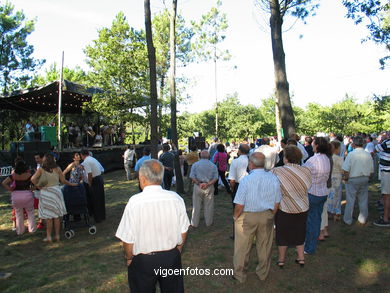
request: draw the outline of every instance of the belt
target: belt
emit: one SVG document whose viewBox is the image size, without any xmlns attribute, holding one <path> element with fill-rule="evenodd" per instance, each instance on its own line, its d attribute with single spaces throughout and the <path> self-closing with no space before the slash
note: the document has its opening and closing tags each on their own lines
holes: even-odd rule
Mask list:
<svg viewBox="0 0 390 293">
<path fill-rule="evenodd" d="M 176 247 L 174 248 L 169 250 L 159 251 L 152 252 L 143 254 L 138 254 L 141 255 L 146 255 L 150 256 L 157 255 L 163 253 L 169 252 L 176 249 Z"/>
</svg>

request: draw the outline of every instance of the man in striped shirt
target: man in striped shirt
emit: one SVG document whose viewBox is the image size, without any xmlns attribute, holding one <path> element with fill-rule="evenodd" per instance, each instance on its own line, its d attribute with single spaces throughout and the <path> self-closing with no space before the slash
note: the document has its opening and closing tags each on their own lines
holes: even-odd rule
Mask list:
<svg viewBox="0 0 390 293">
<path fill-rule="evenodd" d="M 246 279 L 246 269 L 248 265 L 249 256 L 254 237 L 256 236 L 256 247 L 258 259 L 258 265 L 256 269 L 256 273 L 260 280 L 265 280 L 269 272 L 270 266 L 271 251 L 273 239 L 273 232 L 274 216 L 281 200 L 281 193 L 279 181 L 275 175 L 264 170 L 265 160 L 265 155 L 259 152 L 254 152 L 249 159 L 249 164 L 250 174 L 241 180 L 234 201 L 236 205 L 233 218 L 235 222 L 235 231 L 234 254 L 233 262 L 234 266 L 234 278 L 243 283 Z"/>
<path fill-rule="evenodd" d="M 374 225 L 382 227 L 390 227 L 390 132 L 388 131 L 382 136 L 383 142 L 375 147 L 376 152 L 379 152 L 380 156 L 381 184 L 381 193 L 383 194 L 384 208 L 384 214 L 382 219 L 379 219 L 374 222 Z"/>
</svg>

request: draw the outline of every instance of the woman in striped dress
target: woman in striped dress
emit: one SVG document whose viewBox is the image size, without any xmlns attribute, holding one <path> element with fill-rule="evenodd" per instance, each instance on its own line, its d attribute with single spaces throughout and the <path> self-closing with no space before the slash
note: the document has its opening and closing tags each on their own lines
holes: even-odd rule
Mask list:
<svg viewBox="0 0 390 293">
<path fill-rule="evenodd" d="M 40 189 L 41 191 L 39 207 L 39 218 L 46 220 L 46 232 L 47 234 L 43 241 L 46 242 L 52 242 L 52 234 L 53 226 L 54 224 L 55 235 L 54 239 L 59 242 L 60 238 L 60 224 L 61 226 L 60 218 L 67 213 L 66 210 L 62 192 L 59 183 L 61 183 L 72 186 L 77 186 L 77 184 L 68 182 L 64 177 L 61 170 L 57 165 L 52 154 L 46 154 L 43 159 L 42 167 L 38 169 L 31 179 L 32 183 Z"/>
<path fill-rule="evenodd" d="M 281 186 L 282 198 L 280 205 L 275 217 L 276 235 L 276 243 L 278 247 L 279 255 L 277 264 L 281 269 L 284 266 L 287 248 L 289 246 L 296 246 L 298 257 L 294 261 L 302 267 L 304 266 L 304 244 L 306 233 L 307 212 L 309 208 L 308 190 L 312 182 L 311 172 L 308 168 L 300 166 L 302 154 L 298 147 L 291 145 L 287 145 L 284 150 L 284 166 L 275 168 L 270 171 L 278 177 Z"/>
</svg>

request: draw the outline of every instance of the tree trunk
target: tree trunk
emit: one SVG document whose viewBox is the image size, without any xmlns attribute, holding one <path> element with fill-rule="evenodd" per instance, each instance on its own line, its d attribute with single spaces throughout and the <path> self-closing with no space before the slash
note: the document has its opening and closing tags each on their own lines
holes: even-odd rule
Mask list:
<svg viewBox="0 0 390 293">
<path fill-rule="evenodd" d="M 172 10 L 170 16 L 170 68 L 171 70 L 170 79 L 171 117 L 172 141 L 179 151 L 178 139 L 177 124 L 177 111 L 176 88 L 176 80 L 175 82 L 176 74 L 176 24 L 177 4 L 177 0 L 172 0 Z M 179 193 L 184 193 L 183 177 L 181 172 L 179 156 L 178 152 L 175 153 L 174 165 L 176 180 L 176 191 Z"/>
<path fill-rule="evenodd" d="M 150 0 L 144 0 L 145 20 L 145 26 L 147 45 L 149 65 L 150 85 L 150 99 L 151 115 L 150 119 L 151 139 L 151 152 L 152 158 L 157 159 L 157 152 L 158 154 L 157 146 L 158 142 L 157 129 L 157 106 L 158 98 L 157 100 L 156 67 L 156 61 L 155 48 L 153 44 L 152 29 L 151 17 L 150 4 Z"/>
<path fill-rule="evenodd" d="M 274 69 L 277 99 L 279 103 L 279 107 L 284 137 L 288 137 L 290 134 L 295 133 L 295 120 L 289 93 L 289 85 L 287 79 L 285 60 L 285 55 L 283 47 L 282 32 L 283 17 L 281 14 L 280 9 L 279 0 L 270 0 L 271 17 L 270 18 L 271 36 L 274 65 Z"/>
<path fill-rule="evenodd" d="M 162 138 L 163 137 L 162 128 L 162 117 L 163 99 L 163 94 L 165 83 L 165 77 L 163 73 L 160 78 L 160 92 L 158 104 L 158 138 Z"/>
<path fill-rule="evenodd" d="M 282 138 L 281 128 L 280 115 L 279 104 L 278 100 L 275 94 L 275 113 L 276 127 L 278 142 L 280 142 L 283 137 Z"/>
</svg>

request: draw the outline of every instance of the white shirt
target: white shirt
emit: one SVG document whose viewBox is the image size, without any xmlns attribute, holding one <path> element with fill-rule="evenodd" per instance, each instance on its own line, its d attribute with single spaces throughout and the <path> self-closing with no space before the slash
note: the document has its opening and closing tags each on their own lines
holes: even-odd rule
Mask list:
<svg viewBox="0 0 390 293">
<path fill-rule="evenodd" d="M 368 153 L 362 148 L 356 148 L 351 152 L 349 153 L 344 162 L 342 167 L 345 171 L 349 172 L 349 178 L 360 177 L 364 176 L 366 177 L 370 176 L 371 173 L 373 173 L 373 163 L 372 156 Z"/>
<path fill-rule="evenodd" d="M 373 142 L 369 142 L 369 144 L 368 142 L 365 148 L 365 151 L 369 153 L 370 153 L 370 154 L 375 152 L 375 146 Z"/>
<path fill-rule="evenodd" d="M 309 156 L 305 148 L 301 143 L 297 142 L 297 147 L 300 149 L 303 156 L 301 161 L 303 165 L 304 162 Z"/>
<path fill-rule="evenodd" d="M 280 202 L 282 198 L 279 180 L 275 175 L 270 172 L 267 172 L 263 169 L 253 169 L 248 176 L 244 177 L 239 186 L 233 203 L 237 204 L 244 205 L 244 212 L 260 212 L 265 211 L 269 209 L 273 210 L 276 203 Z"/>
<path fill-rule="evenodd" d="M 101 175 L 104 170 L 101 164 L 94 158 L 90 156 L 87 156 L 84 160 L 82 164 L 84 167 L 86 174 L 92 173 L 92 177 L 95 177 Z"/>
<path fill-rule="evenodd" d="M 249 160 L 248 161 L 248 156 L 243 154 L 238 157 L 238 158 L 233 160 L 230 167 L 228 179 L 233 180 L 238 184 L 241 180 L 243 178 L 248 174 L 247 171 Z"/>
<path fill-rule="evenodd" d="M 124 163 L 127 163 L 129 161 L 133 161 L 134 156 L 135 152 L 135 151 L 131 149 L 127 149 L 124 154 Z"/>
<path fill-rule="evenodd" d="M 278 163 L 279 159 L 278 153 L 277 153 L 276 149 L 268 145 L 261 145 L 260 147 L 255 150 L 255 152 L 260 152 L 264 154 L 265 158 L 265 162 L 264 169 L 266 170 L 270 170 Z"/>
<path fill-rule="evenodd" d="M 183 199 L 175 192 L 162 189 L 161 185 L 152 185 L 144 188 L 143 192 L 136 194 L 129 199 L 116 233 L 116 237 L 126 243 L 133 243 L 133 254 L 147 254 L 152 252 L 163 251 L 172 249 L 178 245 L 182 244 L 182 233 L 186 233 L 190 224 L 186 211 L 186 208 Z"/>
</svg>

